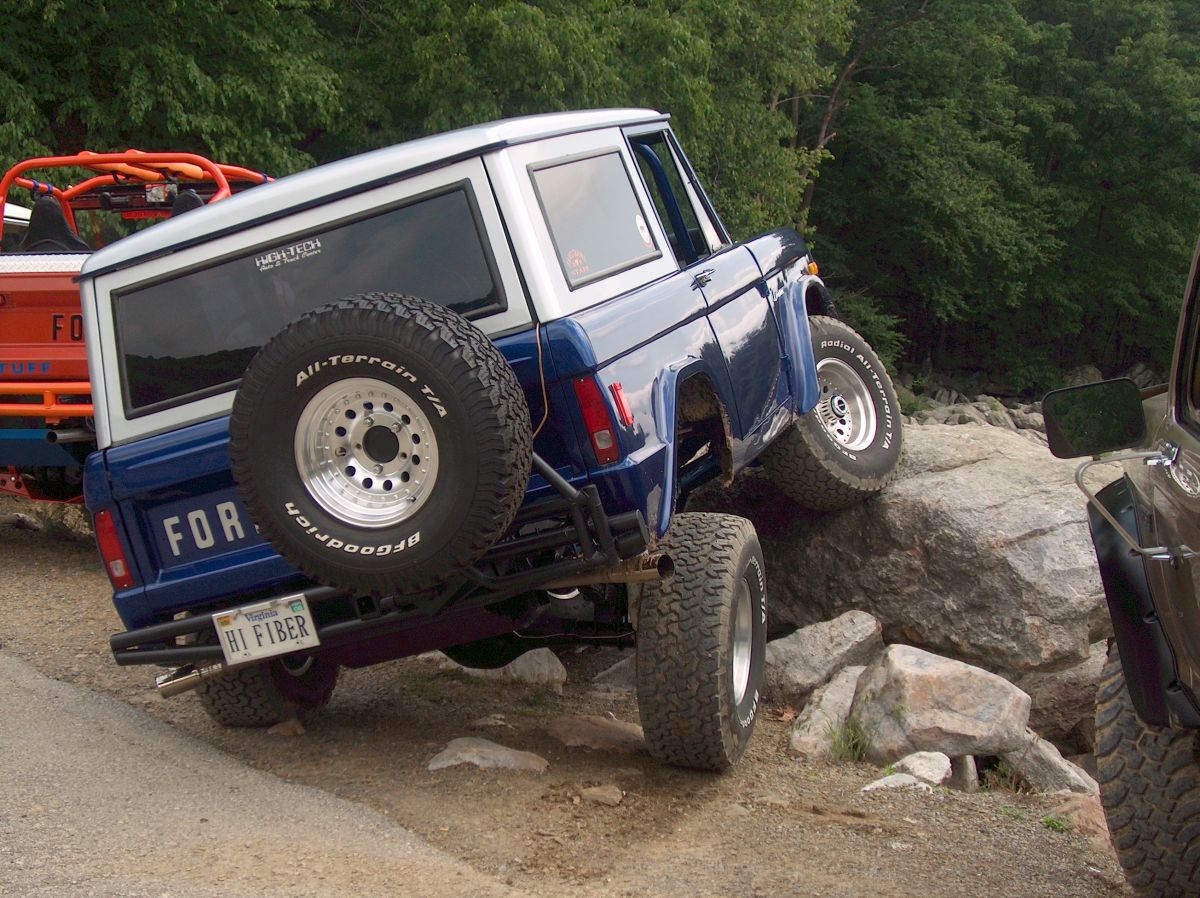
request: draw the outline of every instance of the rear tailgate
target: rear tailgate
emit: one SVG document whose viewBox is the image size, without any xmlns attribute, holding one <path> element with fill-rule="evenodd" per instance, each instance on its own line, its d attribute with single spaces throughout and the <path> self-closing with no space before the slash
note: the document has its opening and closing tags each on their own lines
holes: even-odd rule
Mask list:
<svg viewBox="0 0 1200 898">
<path fill-rule="evenodd" d="M 73 280 L 87 256 L 83 254 L 64 255 L 48 254 L 11 254 L 0 256 L 0 383 L 40 381 L 65 382 L 87 382 L 88 374 L 78 287 Z"/>
</svg>

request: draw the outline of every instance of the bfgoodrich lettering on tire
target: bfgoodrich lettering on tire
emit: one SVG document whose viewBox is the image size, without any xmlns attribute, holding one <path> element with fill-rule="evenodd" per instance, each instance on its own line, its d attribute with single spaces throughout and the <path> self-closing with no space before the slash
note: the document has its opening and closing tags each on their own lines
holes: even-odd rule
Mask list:
<svg viewBox="0 0 1200 898">
<path fill-rule="evenodd" d="M 252 360 L 235 400 L 230 425 L 231 466 L 243 501 L 261 532 L 284 557 L 319 582 L 366 592 L 412 591 L 438 583 L 474 561 L 509 528 L 525 492 L 531 464 L 532 442 L 528 406 L 513 370 L 489 339 L 458 314 L 427 301 L 391 294 L 370 294 L 343 299 L 302 316 L 266 344 Z"/>
<path fill-rule="evenodd" d="M 765 566 L 754 526 L 746 519 L 724 514 L 688 513 L 675 515 L 662 549 L 671 555 L 676 569 L 673 579 L 643 587 L 637 628 L 637 692 L 641 719 L 650 753 L 659 760 L 679 766 L 715 770 L 729 769 L 743 754 L 755 726 L 764 665 L 766 626 Z"/>
<path fill-rule="evenodd" d="M 763 455 L 765 468 L 781 490 L 801 505 L 816 510 L 832 510 L 848 507 L 879 492 L 893 478 L 901 453 L 901 425 L 899 405 L 892 382 L 880 360 L 862 337 L 837 319 L 813 315 L 810 325 L 820 389 L 818 404 L 775 440 Z"/>
<path fill-rule="evenodd" d="M 1197 898 L 1200 894 L 1200 758 L 1197 754 L 1200 744 L 1196 731 L 1151 727 L 1139 720 L 1128 694 L 1119 656 L 1114 646 L 1104 669 L 1096 701 L 1096 757 L 1101 797 L 1113 843 L 1128 880 L 1137 895 L 1146 898 Z"/>
</svg>

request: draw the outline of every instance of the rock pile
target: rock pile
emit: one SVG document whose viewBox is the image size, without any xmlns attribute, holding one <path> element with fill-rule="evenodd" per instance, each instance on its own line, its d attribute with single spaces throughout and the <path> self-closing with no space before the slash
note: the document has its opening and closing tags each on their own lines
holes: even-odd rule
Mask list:
<svg viewBox="0 0 1200 898">
<path fill-rule="evenodd" d="M 872 784 L 872 788 L 892 788 L 919 783 L 973 789 L 977 781 L 975 757 L 1001 760 L 1026 786 L 1042 791 L 1067 790 L 1090 793 L 1098 790 L 1089 774 L 1061 756 L 1057 749 L 1028 728 L 1031 696 L 1006 680 L 980 668 L 900 643 L 876 649 L 866 665 L 841 666 L 830 659 L 843 656 L 848 640 L 830 641 L 827 634 L 849 631 L 841 619 L 806 627 L 788 638 L 792 644 L 825 645 L 829 655 L 816 653 L 798 661 L 785 652 L 768 652 L 768 682 L 794 682 L 814 669 L 830 668 L 829 680 L 815 688 L 792 727 L 791 748 L 798 756 L 811 760 L 859 755 L 881 766 L 890 765 L 897 775 Z M 799 669 L 795 675 L 787 669 L 791 665 Z"/>
</svg>

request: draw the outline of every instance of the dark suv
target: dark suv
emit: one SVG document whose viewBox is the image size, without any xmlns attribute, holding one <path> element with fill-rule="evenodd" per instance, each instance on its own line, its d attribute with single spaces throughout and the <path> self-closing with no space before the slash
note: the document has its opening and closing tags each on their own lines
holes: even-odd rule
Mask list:
<svg viewBox="0 0 1200 898">
<path fill-rule="evenodd" d="M 1197 303 L 1197 252 L 1180 321 L 1169 383 L 1141 390 L 1130 380 L 1120 379 L 1057 391 L 1046 396 L 1044 407 L 1051 450 L 1058 457 L 1096 456 L 1080 466 L 1075 479 L 1088 498 L 1091 529 L 1115 635 L 1096 701 L 1097 757 L 1101 794 L 1114 843 L 1129 880 L 1140 896 L 1200 897 L 1200 555 L 1200 308 Z M 1092 465 L 1123 462 L 1124 476 L 1093 494 L 1086 475 Z"/>
</svg>

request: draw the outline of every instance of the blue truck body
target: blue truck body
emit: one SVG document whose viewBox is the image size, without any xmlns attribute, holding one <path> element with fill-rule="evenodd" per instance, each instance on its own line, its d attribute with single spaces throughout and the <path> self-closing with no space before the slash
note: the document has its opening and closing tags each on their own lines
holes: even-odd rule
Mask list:
<svg viewBox="0 0 1200 898">
<path fill-rule="evenodd" d="M 531 308 L 528 322 L 489 335 L 513 369 L 526 395 L 533 427 L 544 418 L 533 451 L 576 491 L 592 486 L 606 516 L 635 515 L 651 546 L 666 535 L 681 495 L 714 476 L 729 479 L 756 459 L 782 431 L 816 404 L 819 390 L 808 315 L 829 312 L 829 298 L 800 235 L 786 228 L 733 245 L 679 152 L 687 189 L 719 246 L 689 261 L 679 249 L 650 264 L 643 283 L 626 273 L 615 278 L 612 293 L 573 309 L 546 311 L 538 297 L 539 274 L 522 255 L 520 230 L 501 168 L 488 168 L 490 196 L 475 194 L 480 207 L 495 207 L 505 222 L 506 239 L 524 296 L 511 299 Z M 299 590 L 309 590 L 315 602 L 327 594 L 283 559 L 255 529 L 230 470 L 228 411 L 124 437 L 120 428 L 140 426 L 135 414 L 121 414 L 123 366 L 105 303 L 105 277 L 138 264 L 170 265 L 170 254 L 205 245 L 201 237 L 169 221 L 123 256 L 97 254 L 81 275 L 93 384 L 106 384 L 97 403 L 101 448 L 86 461 L 85 498 L 90 512 L 112 520 L 127 577 L 116 585 L 114 603 L 128 632 L 113 638 L 120 663 L 164 663 L 214 655 L 180 645 L 172 622 Z M 373 598 L 366 610 L 349 606 L 361 626 L 321 642 L 340 664 L 359 665 L 513 630 L 519 611 L 497 612 L 497 602 L 442 601 L 373 630 L 366 624 L 379 607 Z M 518 125 L 520 140 L 486 131 L 442 148 L 445 165 L 466 165 L 489 154 L 612 124 L 542 116 Z M 617 429 L 618 461 L 599 464 L 571 384 L 587 377 L 598 381 Z M 285 179 L 196 214 L 211 217 L 210 241 L 238 231 L 213 215 L 241 216 L 246 228 L 262 221 L 273 194 L 300 208 Z M 699 453 L 683 445 L 680 404 L 687 383 L 701 384 L 721 432 Z M 559 514 L 562 490 L 535 469 L 509 539 L 525 526 Z M 666 132 L 665 118 L 654 112 L 626 115 L 624 139 L 654 125 Z M 570 289 L 563 303 L 574 302 L 592 288 Z M 437 170 L 432 160 L 396 175 Z M 384 181 L 377 173 L 363 189 Z"/>
</svg>

